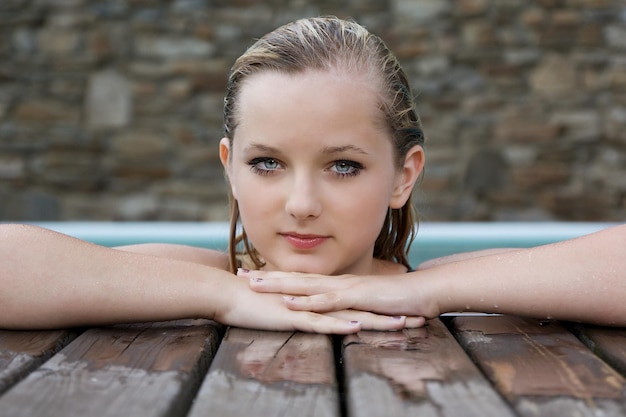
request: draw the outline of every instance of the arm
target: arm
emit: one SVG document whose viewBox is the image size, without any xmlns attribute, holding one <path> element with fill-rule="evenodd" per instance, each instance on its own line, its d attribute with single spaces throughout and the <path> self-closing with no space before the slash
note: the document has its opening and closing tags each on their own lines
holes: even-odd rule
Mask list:
<svg viewBox="0 0 626 417">
<path fill-rule="evenodd" d="M 199 264 L 211 267 L 216 267 L 225 271 L 229 270 L 229 266 L 228 256 L 224 253 L 209 249 L 177 244 L 149 243 L 144 244 L 128 245 L 115 247 L 115 249 L 140 254 L 157 256 L 170 259 Z"/>
<path fill-rule="evenodd" d="M 433 318 L 444 312 L 469 311 L 490 312 L 598 323 L 626 327 L 626 225 L 621 225 L 579 238 L 534 248 L 502 251 L 440 264 L 424 270 L 393 277 L 375 277 L 313 278 L 296 282 L 279 277 L 265 276 L 251 272 L 251 288 L 260 291 L 274 291 L 311 297 L 287 297 L 287 304 L 291 309 L 318 311 L 330 311 L 336 308 L 353 308 L 385 314 L 401 314 Z"/>
<path fill-rule="evenodd" d="M 581 237 L 549 245 L 500 253 L 453 263 L 434 268 L 430 280 L 438 283 L 430 285 L 440 312 L 467 310 L 521 315 L 542 318 L 551 318 L 620 326 L 626 326 L 626 224 Z"/>
<path fill-rule="evenodd" d="M 417 270 L 422 270 L 429 269 L 433 267 L 449 263 L 456 262 L 473 258 L 496 254 L 517 250 L 517 248 L 494 248 L 492 249 L 487 249 L 469 252 L 460 253 L 444 256 L 437 258 L 431 259 L 423 262 L 418 266 Z"/>
<path fill-rule="evenodd" d="M 102 247 L 34 226 L 0 224 L 0 303 L 3 312 L 0 318 L 0 328 L 47 328 L 68 326 L 200 317 L 213 318 L 218 310 L 223 308 L 221 295 L 229 289 L 225 286 L 218 286 L 218 281 L 232 276 L 225 271 L 186 262 Z"/>
<path fill-rule="evenodd" d="M 237 277 L 224 269 L 227 263 L 222 253 L 174 245 L 135 245 L 113 249 L 92 244 L 55 232 L 34 226 L 6 224 L 0 227 L 0 328 L 26 329 L 59 328 L 74 326 L 197 318 L 214 319 L 225 324 L 271 330 L 298 330 L 329 333 L 351 333 L 361 329 L 360 316 L 369 322 L 369 328 L 393 329 L 404 326 L 404 322 L 363 312 L 357 312 L 337 317 L 307 312 L 290 311 L 284 304 L 280 295 L 254 293 L 248 286 L 248 280 Z"/>
</svg>

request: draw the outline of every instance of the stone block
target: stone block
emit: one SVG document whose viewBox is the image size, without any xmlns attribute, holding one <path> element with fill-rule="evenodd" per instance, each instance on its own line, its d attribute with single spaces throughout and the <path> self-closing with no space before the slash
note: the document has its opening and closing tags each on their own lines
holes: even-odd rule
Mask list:
<svg viewBox="0 0 626 417">
<path fill-rule="evenodd" d="M 215 50 L 215 46 L 209 42 L 199 39 L 168 36 L 142 35 L 135 40 L 135 47 L 137 54 L 141 57 L 156 59 L 174 59 L 188 57 L 204 58 L 213 54 Z"/>
<path fill-rule="evenodd" d="M 626 107 L 615 106 L 606 113 L 605 120 L 606 137 L 611 141 L 615 141 L 626 145 Z"/>
<path fill-rule="evenodd" d="M 149 220 L 158 218 L 159 204 L 157 197 L 147 194 L 139 194 L 135 195 L 130 195 L 119 198 L 114 210 L 114 217 L 116 220 L 129 221 Z"/>
<path fill-rule="evenodd" d="M 527 143 L 542 143 L 551 142 L 557 139 L 562 133 L 563 129 L 558 123 L 554 123 L 538 121 L 524 120 L 520 119 L 515 121 L 505 120 L 496 124 L 494 132 L 494 140 L 499 143 L 506 143 L 510 144 L 518 142 Z"/>
<path fill-rule="evenodd" d="M 543 25 L 547 20 L 547 12 L 543 8 L 537 7 L 530 7 L 523 11 L 520 16 L 520 21 L 525 25 L 531 27 L 539 27 Z"/>
<path fill-rule="evenodd" d="M 544 58 L 539 65 L 530 75 L 530 84 L 534 92 L 541 96 L 552 97 L 564 96 L 577 92 L 579 84 L 579 75 L 574 64 L 570 58 L 562 55 L 551 54 Z"/>
<path fill-rule="evenodd" d="M 551 13 L 551 19 L 550 17 L 551 24 L 557 27 L 571 27 L 576 26 L 581 23 L 582 18 L 580 13 L 578 10 L 568 9 L 559 9 L 561 10 L 556 10 Z"/>
<path fill-rule="evenodd" d="M 539 202 L 549 211 L 555 215 L 555 217 L 569 221 L 595 221 L 613 219 L 611 213 L 617 202 L 619 197 L 609 192 L 604 192 L 596 190 L 585 190 L 581 192 L 550 192 L 544 191 L 539 196 Z"/>
<path fill-rule="evenodd" d="M 528 166 L 518 166 L 512 168 L 512 181 L 514 186 L 521 190 L 538 189 L 553 185 L 561 185 L 567 183 L 571 177 L 570 167 L 565 163 L 543 162 L 538 162 Z"/>
<path fill-rule="evenodd" d="M 464 45 L 475 48 L 480 47 L 484 48 L 487 47 L 493 47 L 499 44 L 498 38 L 492 23 L 488 21 L 470 21 L 463 26 L 462 31 L 462 37 Z"/>
<path fill-rule="evenodd" d="M 81 34 L 77 32 L 65 29 L 55 28 L 44 28 L 37 33 L 37 46 L 39 51 L 45 55 L 56 56 L 70 56 L 77 52 L 82 40 Z"/>
<path fill-rule="evenodd" d="M 12 116 L 19 122 L 50 124 L 63 123 L 72 124 L 76 124 L 80 122 L 81 115 L 81 111 L 79 107 L 62 101 L 45 98 L 34 98 L 32 99 L 27 98 L 19 100 L 13 111 Z"/>
<path fill-rule="evenodd" d="M 483 15 L 488 11 L 490 5 L 488 0 L 457 0 L 454 10 L 455 15 L 459 15 L 465 17 L 473 17 Z"/>
<path fill-rule="evenodd" d="M 120 160 L 141 161 L 159 160 L 165 158 L 171 149 L 172 143 L 170 137 L 164 133 L 156 130 L 148 129 L 141 129 L 139 130 L 125 131 L 113 136 L 110 140 L 110 149 L 113 155 Z"/>
<path fill-rule="evenodd" d="M 85 107 L 86 109 L 86 122 L 88 127 L 93 129 L 122 127 L 127 125 L 131 121 L 132 103 L 130 85 L 126 77 L 114 70 L 105 70 L 91 74 L 88 84 Z"/>
<path fill-rule="evenodd" d="M 170 167 L 162 164 L 154 163 L 145 164 L 122 162 L 116 162 L 112 167 L 108 167 L 107 172 L 109 177 L 111 177 L 112 189 L 118 188 L 123 190 L 132 189 L 138 189 L 145 188 L 146 185 L 154 181 L 170 178 L 172 173 Z"/>
<path fill-rule="evenodd" d="M 13 190 L 9 191 L 0 189 L 0 199 L 3 203 L 0 206 L 0 218 L 4 220 L 25 222 L 28 221 L 51 221 L 60 220 L 61 214 L 61 209 L 60 196 L 32 188 L 26 191 L 20 190 Z"/>
<path fill-rule="evenodd" d="M 621 50 L 626 50 L 626 28 L 622 25 L 609 25 L 604 28 L 604 35 L 606 39 L 609 46 Z"/>
<path fill-rule="evenodd" d="M 26 174 L 26 166 L 25 161 L 23 157 L 19 155 L 5 154 L 0 154 L 0 181 L 4 180 L 8 180 L 23 179 Z"/>
<path fill-rule="evenodd" d="M 405 23 L 419 24 L 431 22 L 448 14 L 453 10 L 452 2 L 448 0 L 392 0 L 392 6 L 396 19 L 400 24 Z"/>
<path fill-rule="evenodd" d="M 550 123 L 563 129 L 563 137 L 576 142 L 589 142 L 602 140 L 603 135 L 600 116 L 596 109 L 582 109 L 577 111 L 555 112 L 550 119 Z"/>
<path fill-rule="evenodd" d="M 36 183 L 57 187 L 62 190 L 70 189 L 86 191 L 99 189 L 103 179 L 104 172 L 101 169 L 97 155 L 91 152 L 64 150 L 55 151 L 51 150 L 34 158 L 30 163 L 29 167 L 36 179 Z"/>
<path fill-rule="evenodd" d="M 75 193 L 71 192 L 64 196 L 62 209 L 63 217 L 59 220 L 80 221 L 93 221 L 93 219 L 108 221 L 114 220 L 113 214 L 115 205 L 114 201 L 114 197 L 107 193 Z"/>
<path fill-rule="evenodd" d="M 493 149 L 483 149 L 476 152 L 470 159 L 466 169 L 464 181 L 464 188 L 478 194 L 483 194 L 493 190 L 503 189 L 509 181 L 508 177 L 509 173 L 508 163 L 500 151 Z"/>
</svg>

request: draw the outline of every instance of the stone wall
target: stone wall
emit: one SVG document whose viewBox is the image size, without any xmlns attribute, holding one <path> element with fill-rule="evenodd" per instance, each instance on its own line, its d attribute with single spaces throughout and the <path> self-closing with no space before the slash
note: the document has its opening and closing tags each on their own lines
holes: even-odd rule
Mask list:
<svg viewBox="0 0 626 417">
<path fill-rule="evenodd" d="M 626 212 L 626 6 L 623 0 L 393 0 L 334 1 L 178 0 L 1 0 L 0 5 L 0 220 L 225 220 L 227 215 L 226 189 L 216 150 L 221 134 L 221 107 L 226 74 L 232 62 L 253 40 L 277 26 L 300 17 L 330 14 L 353 18 L 384 38 L 402 61 L 413 82 L 427 137 L 427 169 L 415 195 L 423 220 L 624 220 Z"/>
</svg>

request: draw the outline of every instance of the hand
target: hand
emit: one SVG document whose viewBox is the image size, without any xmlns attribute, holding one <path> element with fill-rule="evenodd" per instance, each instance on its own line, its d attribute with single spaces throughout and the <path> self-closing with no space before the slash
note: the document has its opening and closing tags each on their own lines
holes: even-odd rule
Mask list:
<svg viewBox="0 0 626 417">
<path fill-rule="evenodd" d="M 440 315 L 435 304 L 420 300 L 421 292 L 410 290 L 415 285 L 414 278 L 408 279 L 406 275 L 358 276 L 354 275 L 332 276 L 278 272 L 249 271 L 239 270 L 238 275 L 249 279 L 250 288 L 257 292 L 284 294 L 284 302 L 289 309 L 297 311 L 308 311 L 333 315 L 359 311 L 372 314 L 396 317 L 405 317 L 405 327 L 420 327 L 424 325 L 426 318 L 432 318 Z"/>
<path fill-rule="evenodd" d="M 355 333 L 362 329 L 379 330 L 398 330 L 406 327 L 407 323 L 406 317 L 387 317 L 364 311 L 349 310 L 335 311 L 323 314 L 307 311 L 290 310 L 286 305 L 283 296 L 278 294 L 264 294 L 250 290 L 248 285 L 249 279 L 240 277 L 233 277 L 230 285 L 226 288 L 233 293 L 223 295 L 228 302 L 216 312 L 214 319 L 222 323 L 242 327 L 269 330 L 298 330 L 307 332 L 345 334 Z M 418 324 L 423 325 L 423 321 Z"/>
</svg>

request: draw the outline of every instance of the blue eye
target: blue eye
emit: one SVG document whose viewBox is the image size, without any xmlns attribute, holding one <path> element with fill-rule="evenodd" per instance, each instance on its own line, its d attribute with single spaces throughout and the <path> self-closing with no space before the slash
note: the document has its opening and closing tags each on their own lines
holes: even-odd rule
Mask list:
<svg viewBox="0 0 626 417">
<path fill-rule="evenodd" d="M 363 168 L 363 165 L 359 163 L 354 161 L 344 160 L 334 161 L 332 168 L 336 175 L 342 177 L 346 177 L 355 176 L 359 174 Z"/>
<path fill-rule="evenodd" d="M 276 160 L 272 159 L 267 159 L 260 162 L 259 163 L 262 167 L 263 169 L 272 170 L 277 169 L 279 166 L 278 162 Z"/>
<path fill-rule="evenodd" d="M 270 175 L 272 172 L 282 168 L 282 166 L 276 159 L 267 157 L 262 157 L 258 158 L 255 158 L 249 161 L 248 164 L 253 172 L 260 175 Z"/>
</svg>

